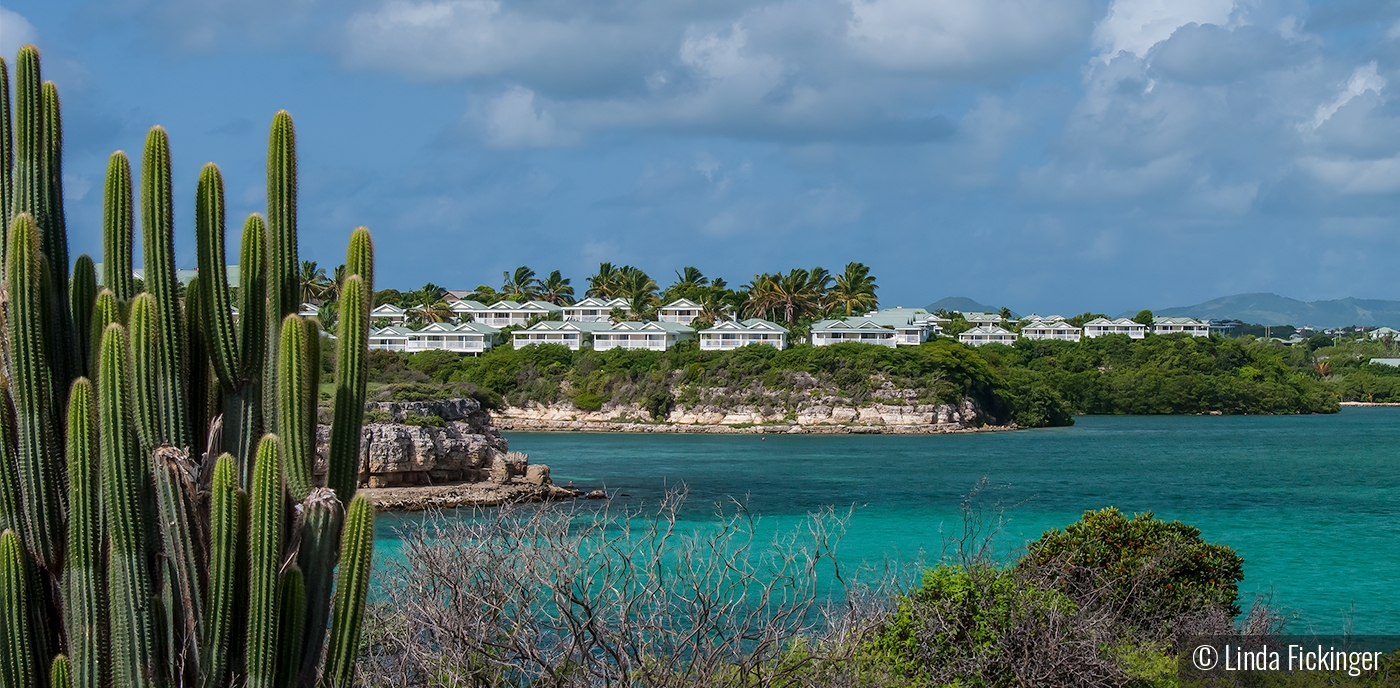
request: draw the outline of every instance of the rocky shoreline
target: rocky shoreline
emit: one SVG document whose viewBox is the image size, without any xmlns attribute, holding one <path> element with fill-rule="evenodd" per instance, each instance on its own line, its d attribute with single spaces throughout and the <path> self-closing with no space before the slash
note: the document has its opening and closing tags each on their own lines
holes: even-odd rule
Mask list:
<svg viewBox="0 0 1400 688">
<path fill-rule="evenodd" d="M 674 410 L 663 420 L 647 420 L 648 412 L 635 405 L 606 407 L 597 411 L 584 411 L 566 403 L 548 405 L 531 404 L 524 407 L 509 407 L 492 413 L 493 425 L 500 430 L 550 432 L 693 433 L 698 434 L 806 434 L 829 435 L 856 434 L 937 434 L 1015 430 L 1017 425 L 992 425 L 971 400 L 960 405 L 946 404 L 873 403 L 860 406 L 814 404 L 792 412 L 773 411 L 755 407 L 682 409 Z"/>
<path fill-rule="evenodd" d="M 427 485 L 391 488 L 361 488 L 356 494 L 366 497 L 378 511 L 414 511 L 466 507 L 490 507 L 519 502 L 537 502 L 577 498 L 585 496 L 580 490 L 552 485 L 473 483 L 454 483 L 445 485 Z"/>
</svg>

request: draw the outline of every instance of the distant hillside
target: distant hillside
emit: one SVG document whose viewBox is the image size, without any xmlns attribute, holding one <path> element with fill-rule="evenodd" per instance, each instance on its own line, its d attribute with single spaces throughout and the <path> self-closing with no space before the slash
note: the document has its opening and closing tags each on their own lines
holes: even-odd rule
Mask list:
<svg viewBox="0 0 1400 688">
<path fill-rule="evenodd" d="M 1154 310 L 1156 316 L 1186 316 L 1204 319 L 1237 319 L 1245 322 L 1266 325 L 1307 325 L 1317 328 L 1341 327 L 1355 325 L 1400 327 L 1400 301 L 1350 298 L 1306 302 L 1269 293 L 1253 293 L 1221 297 L 1195 305 Z M 1132 317 L 1134 312 L 1126 313 L 1124 317 Z"/>
<path fill-rule="evenodd" d="M 946 297 L 927 305 L 925 309 L 931 312 L 940 309 L 951 311 L 997 313 L 1001 308 L 979 303 L 971 298 L 959 296 Z M 1020 315 L 1013 312 L 1013 317 Z"/>
</svg>

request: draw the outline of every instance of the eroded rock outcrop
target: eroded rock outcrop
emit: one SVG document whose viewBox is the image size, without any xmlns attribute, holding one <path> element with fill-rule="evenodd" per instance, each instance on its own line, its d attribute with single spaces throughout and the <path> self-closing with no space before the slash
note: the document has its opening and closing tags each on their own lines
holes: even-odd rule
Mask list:
<svg viewBox="0 0 1400 688">
<path fill-rule="evenodd" d="M 373 488 L 439 484 L 459 482 L 504 484 L 516 482 L 541 486 L 550 484 L 547 466 L 530 466 L 524 454 L 508 451 L 507 443 L 493 424 L 490 416 L 474 399 L 455 399 L 435 402 L 376 402 L 365 405 L 370 417 L 386 418 L 391 422 L 367 422 L 362 430 L 361 459 L 361 485 Z M 329 442 L 329 426 L 321 425 L 318 429 L 317 473 L 324 474 Z M 410 416 L 442 419 L 442 426 L 404 424 Z"/>
</svg>

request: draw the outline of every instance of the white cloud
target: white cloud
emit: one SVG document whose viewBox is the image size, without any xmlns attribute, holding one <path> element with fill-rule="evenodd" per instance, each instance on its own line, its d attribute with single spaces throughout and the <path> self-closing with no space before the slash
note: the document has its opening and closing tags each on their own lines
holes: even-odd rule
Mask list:
<svg viewBox="0 0 1400 688">
<path fill-rule="evenodd" d="M 0 7 L 0 53 L 8 57 L 16 54 L 21 46 L 36 41 L 37 33 L 32 24 L 23 16 L 6 8 Z"/>
<path fill-rule="evenodd" d="M 1386 79 L 1378 74 L 1377 67 L 1377 62 L 1373 61 L 1368 64 L 1356 68 L 1349 79 L 1335 99 L 1319 105 L 1310 127 L 1315 130 L 1328 120 L 1342 107 L 1354 99 L 1369 91 L 1373 92 L 1379 95 L 1387 83 Z"/>
<path fill-rule="evenodd" d="M 851 0 L 852 17 L 848 26 L 848 41 L 862 58 L 883 68 L 899 70 L 925 70 L 945 72 L 978 71 L 1012 62 L 1046 64 L 1047 57 L 1069 49 L 1087 34 L 1090 20 L 1089 3 L 1052 0 L 984 0 L 977 2 L 930 2 L 926 0 Z"/>
<path fill-rule="evenodd" d="M 1227 25 L 1234 7 L 1234 0 L 1114 0 L 1107 14 L 1094 31 L 1094 44 L 1100 51 L 1101 59 L 1106 61 L 1121 52 L 1130 53 L 1140 58 L 1145 57 L 1153 46 L 1167 39 L 1180 27 L 1191 23 Z"/>
<path fill-rule="evenodd" d="M 1328 160 L 1315 157 L 1303 158 L 1301 165 L 1317 179 L 1338 192 L 1350 194 L 1389 194 L 1400 190 L 1400 156 L 1373 160 Z"/>
<path fill-rule="evenodd" d="M 536 148 L 571 143 L 573 138 L 557 129 L 550 113 L 536 107 L 534 91 L 516 85 L 490 101 L 483 110 L 481 118 L 485 141 L 490 146 L 500 148 Z"/>
</svg>

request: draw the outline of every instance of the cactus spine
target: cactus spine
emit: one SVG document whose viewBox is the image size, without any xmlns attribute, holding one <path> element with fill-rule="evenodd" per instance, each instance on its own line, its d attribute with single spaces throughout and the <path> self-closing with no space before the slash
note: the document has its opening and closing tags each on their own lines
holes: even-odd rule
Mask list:
<svg viewBox="0 0 1400 688">
<path fill-rule="evenodd" d="M 161 334 L 153 343 L 158 383 L 159 439 L 179 448 L 192 446 L 187 413 L 188 396 L 186 346 L 178 296 L 179 289 L 175 267 L 173 238 L 174 220 L 169 143 L 165 129 L 156 125 L 148 133 L 142 165 L 141 196 L 145 289 L 154 299 Z"/>
<path fill-rule="evenodd" d="M 333 688 L 349 688 L 353 685 L 355 661 L 358 655 L 359 631 L 364 611 L 364 602 L 367 593 L 372 554 L 373 510 L 364 497 L 356 497 L 349 504 L 341 546 L 341 561 L 334 602 L 334 615 L 324 673 L 324 683 Z"/>
<path fill-rule="evenodd" d="M 133 272 L 134 227 L 132 177 L 130 162 L 125 152 L 115 151 L 109 158 L 104 187 L 103 259 L 104 263 L 103 285 L 112 291 L 118 300 L 126 303 L 135 295 L 135 284 Z"/>
<path fill-rule="evenodd" d="M 7 325 L 18 425 L 18 468 L 24 496 L 25 528 L 27 543 L 36 560 L 53 575 L 61 574 L 64 515 L 66 511 L 60 453 L 52 423 L 53 382 L 44 342 L 46 309 L 42 299 L 43 285 L 37 230 L 31 217 L 26 213 L 16 216 L 10 232 L 10 259 L 6 274 L 10 301 Z"/>
<path fill-rule="evenodd" d="M 279 442 L 275 435 L 267 435 L 261 440 L 255 461 L 253 487 L 251 494 L 249 596 L 247 648 L 247 684 L 249 688 L 271 688 L 275 687 L 277 650 L 279 567 L 281 562 L 283 522 L 283 491 Z"/>
<path fill-rule="evenodd" d="M 106 582 L 102 577 L 105 539 L 101 511 L 99 449 L 96 395 L 91 382 L 84 377 L 74 382 L 69 395 L 67 435 L 68 480 L 70 499 L 69 525 L 64 573 L 65 627 L 71 666 L 77 686 L 102 686 L 103 667 L 108 655 L 109 636 L 106 623 Z"/>
</svg>

